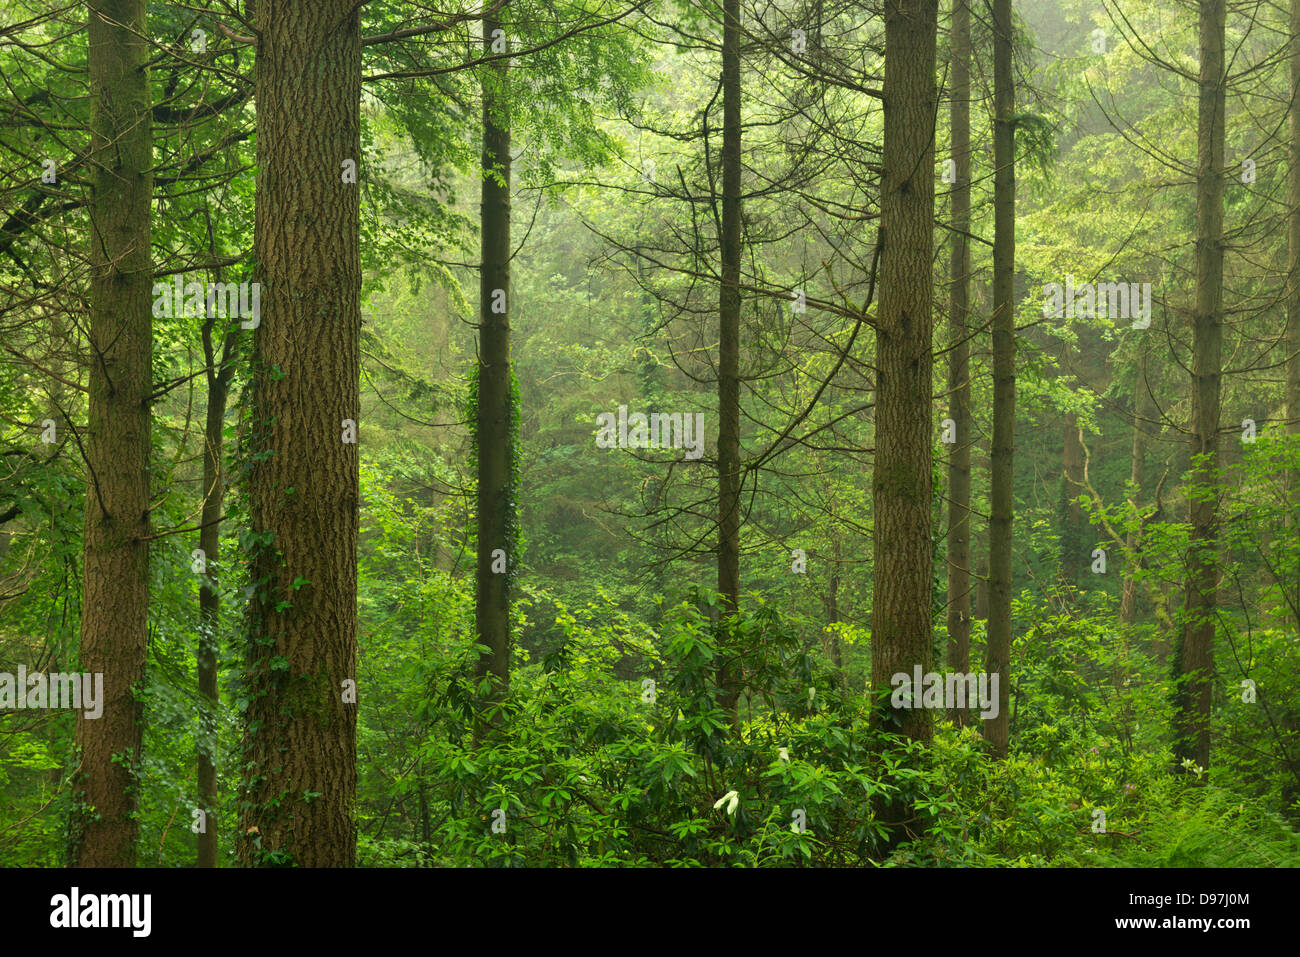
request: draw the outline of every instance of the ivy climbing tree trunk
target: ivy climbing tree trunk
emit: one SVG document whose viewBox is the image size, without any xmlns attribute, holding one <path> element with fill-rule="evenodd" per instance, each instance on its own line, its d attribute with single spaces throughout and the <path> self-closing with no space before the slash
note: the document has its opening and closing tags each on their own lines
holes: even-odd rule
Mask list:
<svg viewBox="0 0 1300 957">
<path fill-rule="evenodd" d="M 1015 414 L 1015 333 L 1014 310 L 1015 233 L 1014 110 L 1012 12 L 1012 0 L 993 0 L 994 94 L 994 190 L 993 309 L 992 326 L 994 406 L 991 457 L 991 507 L 989 541 L 989 605 L 986 671 L 999 676 L 997 714 L 984 721 L 984 735 L 998 756 L 1006 756 L 1009 745 L 1009 698 L 1011 631 L 1011 573 L 1014 478 L 1013 469 Z"/>
<path fill-rule="evenodd" d="M 873 479 L 874 535 L 874 583 L 871 645 L 873 693 L 879 697 L 872 713 L 876 723 L 914 739 L 929 739 L 933 725 L 926 708 L 890 708 L 891 677 L 898 672 L 912 676 L 915 667 L 930 671 L 932 636 L 932 340 L 932 271 L 934 204 L 934 131 L 937 108 L 935 70 L 938 0 L 885 0 L 884 163 L 880 234 L 880 300 L 877 319 L 877 397 Z M 915 704 L 920 705 L 920 688 L 915 688 Z"/>
<path fill-rule="evenodd" d="M 508 691 L 510 664 L 509 580 L 515 564 L 513 445 L 514 406 L 510 362 L 509 287 L 511 170 L 508 75 L 509 57 L 501 56 L 485 69 L 482 83 L 483 121 L 479 354 L 476 411 L 477 491 L 476 622 L 480 644 L 486 647 L 477 660 L 476 678 L 489 679 L 488 700 L 497 700 Z M 485 57 L 508 52 L 509 41 L 496 17 L 482 19 Z"/>
<path fill-rule="evenodd" d="M 1225 0 L 1200 0 L 1199 43 L 1196 245 L 1196 287 L 1191 378 L 1192 412 L 1190 445 L 1192 486 L 1199 486 L 1198 494 L 1189 495 L 1190 542 L 1184 619 L 1175 656 L 1177 670 L 1174 725 L 1174 754 L 1176 761 L 1191 760 L 1204 769 L 1209 769 L 1214 659 L 1214 640 L 1218 582 L 1217 487 L 1221 375 L 1225 121 Z"/>
<path fill-rule="evenodd" d="M 255 256 L 262 289 L 262 316 L 254 338 L 251 424 L 246 449 L 250 528 L 247 534 L 252 590 L 247 617 L 247 702 L 239 854 L 245 864 L 351 867 L 355 858 L 357 585 L 360 284 L 359 201 L 361 50 L 357 4 L 351 0 L 260 0 L 257 6 L 257 174 Z"/>
<path fill-rule="evenodd" d="M 954 433 L 948 468 L 947 592 L 948 670 L 962 674 L 969 671 L 971 620 L 971 570 L 970 521 L 972 418 L 971 414 L 969 345 L 970 217 L 970 10 L 967 0 L 954 0 L 951 30 L 951 81 L 950 118 L 954 180 L 951 197 L 953 235 L 950 266 L 950 330 L 952 345 L 949 355 L 948 390 Z M 958 708 L 951 715 L 960 726 L 968 723 L 970 710 Z"/>
<path fill-rule="evenodd" d="M 735 618 L 739 611 L 740 517 L 740 323 L 741 303 L 740 280 L 742 193 L 741 170 L 741 32 L 739 0 L 723 0 L 722 84 L 723 122 L 721 208 L 721 280 L 719 292 L 718 447 L 718 537 L 717 570 L 724 622 L 723 635 L 727 634 L 726 622 Z M 720 650 L 722 663 L 719 672 L 723 706 L 736 725 L 740 678 L 736 649 L 724 646 Z"/>
<path fill-rule="evenodd" d="M 91 97 L 90 298 L 88 392 L 88 424 L 83 442 L 87 469 L 80 663 L 83 671 L 104 676 L 102 716 L 88 720 L 83 710 L 77 713 L 76 737 L 81 765 L 74 792 L 73 862 L 82 867 L 134 867 L 137 834 L 135 776 L 142 738 L 142 709 L 134 688 L 144 678 L 147 649 L 151 425 L 152 279 L 150 206 L 153 184 L 151 113 L 145 0 L 90 0 L 88 65 Z"/>
<path fill-rule="evenodd" d="M 216 759 L 220 731 L 213 717 L 219 704 L 218 661 L 221 603 L 218 589 L 221 516 L 224 498 L 223 431 L 230 384 L 235 368 L 230 356 L 233 332 L 227 329 L 219 357 L 212 337 L 216 317 L 208 316 L 202 334 L 206 368 L 207 404 L 205 419 L 203 462 L 203 495 L 198 546 L 203 556 L 205 572 L 200 585 L 197 669 L 198 689 L 204 710 L 197 749 L 197 773 L 200 808 L 204 813 L 204 825 L 197 837 L 196 867 L 217 867 L 217 807 L 219 796 Z"/>
</svg>

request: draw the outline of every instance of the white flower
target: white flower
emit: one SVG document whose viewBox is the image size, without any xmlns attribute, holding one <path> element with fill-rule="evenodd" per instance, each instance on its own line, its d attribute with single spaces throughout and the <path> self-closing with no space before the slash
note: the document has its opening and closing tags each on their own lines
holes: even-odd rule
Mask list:
<svg viewBox="0 0 1300 957">
<path fill-rule="evenodd" d="M 738 792 L 734 790 L 730 790 L 719 799 L 714 805 L 714 809 L 718 809 L 725 803 L 727 803 L 726 813 L 733 816 L 738 805 L 739 799 Z"/>
<path fill-rule="evenodd" d="M 779 747 L 779 759 L 783 761 L 789 761 L 790 759 L 789 755 L 788 748 L 784 747 Z"/>
</svg>

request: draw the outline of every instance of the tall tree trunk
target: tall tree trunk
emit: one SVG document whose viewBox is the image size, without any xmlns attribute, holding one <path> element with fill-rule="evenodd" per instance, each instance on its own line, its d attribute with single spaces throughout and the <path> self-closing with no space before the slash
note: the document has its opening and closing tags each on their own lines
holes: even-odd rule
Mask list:
<svg viewBox="0 0 1300 957">
<path fill-rule="evenodd" d="M 235 366 L 227 360 L 228 350 L 223 349 L 221 357 L 217 357 L 212 336 L 214 317 L 209 316 L 204 332 L 204 348 L 207 367 L 207 404 L 204 435 L 203 494 L 199 548 L 205 557 L 206 573 L 200 585 L 199 608 L 200 623 L 197 662 L 198 692 L 206 710 L 197 751 L 197 772 L 200 806 L 205 815 L 204 828 L 198 835 L 196 867 L 217 867 L 217 811 L 218 795 L 216 757 L 219 729 L 210 718 L 219 705 L 218 670 L 218 648 L 220 621 L 220 597 L 217 587 L 219 577 L 220 521 L 224 498 L 223 431 L 229 386 Z"/>
<path fill-rule="evenodd" d="M 719 405 L 718 462 L 718 590 L 722 599 L 722 634 L 726 636 L 728 623 L 738 614 L 739 600 L 740 510 L 740 376 L 739 372 L 741 295 L 739 285 L 742 242 L 741 227 L 741 51 L 740 0 L 723 0 L 722 86 L 723 122 L 721 209 L 721 281 L 719 293 L 719 323 L 720 329 L 718 383 Z M 739 665 L 732 648 L 722 647 L 719 680 L 724 710 L 738 723 Z"/>
<path fill-rule="evenodd" d="M 349 867 L 355 859 L 357 583 L 356 556 L 360 497 L 358 460 L 360 293 L 359 199 L 361 51 L 357 4 L 351 0 L 261 0 L 257 7 L 257 174 L 255 256 L 263 291 L 261 321 L 255 333 L 249 475 L 251 596 L 248 609 L 248 705 L 239 853 L 243 863 Z"/>
<path fill-rule="evenodd" d="M 1286 347 L 1287 357 L 1285 377 L 1286 381 L 1287 431 L 1292 437 L 1300 436 L 1300 0 L 1291 0 L 1290 7 L 1291 54 L 1290 153 L 1289 177 L 1287 331 Z M 1293 516 L 1300 512 L 1300 468 L 1289 475 L 1289 508 Z M 1300 603 L 1300 581 L 1294 580 L 1283 585 Z"/>
<path fill-rule="evenodd" d="M 986 671 L 999 676 L 999 698 L 997 716 L 984 720 L 984 735 L 998 756 L 1006 756 L 1009 745 L 1009 685 L 1010 681 L 1012 526 L 1014 483 L 1013 462 L 1015 418 L 1015 327 L 1014 304 L 1015 228 L 1014 112 L 1012 10 L 1012 0 L 993 0 L 994 92 L 994 210 L 995 220 L 992 329 L 994 397 L 991 461 L 991 509 L 989 539 L 990 590 Z"/>
<path fill-rule="evenodd" d="M 1191 483 L 1207 489 L 1217 484 L 1221 370 L 1225 119 L 1225 0 L 1201 0 L 1199 30 L 1200 60 L 1198 114 L 1196 245 L 1196 296 L 1192 364 Z M 1174 754 L 1177 760 L 1191 759 L 1202 768 L 1209 769 L 1214 657 L 1215 612 L 1217 604 L 1217 495 L 1195 495 L 1189 503 L 1191 536 L 1185 605 L 1186 616 L 1177 651 L 1177 681 Z"/>
<path fill-rule="evenodd" d="M 1084 453 L 1077 413 L 1068 411 L 1064 416 L 1063 439 L 1062 532 L 1062 574 L 1067 584 L 1077 588 L 1083 571 L 1085 553 L 1090 552 L 1084 532 L 1087 527 L 1083 511 L 1078 499 L 1082 491 L 1084 460 Z"/>
<path fill-rule="evenodd" d="M 135 771 L 142 739 L 142 708 L 132 689 L 144 677 L 147 648 L 151 419 L 152 279 L 150 204 L 153 186 L 151 114 L 145 0 L 91 0 L 88 6 L 93 171 L 91 175 L 89 418 L 84 444 L 89 475 L 84 524 L 84 560 L 80 663 L 83 671 L 103 675 L 103 715 L 91 721 L 78 711 L 76 737 L 82 760 L 74 798 L 86 806 L 74 822 L 72 858 L 79 867 L 129 867 L 135 865 Z"/>
<path fill-rule="evenodd" d="M 874 532 L 873 565 L 872 689 L 878 697 L 873 719 L 914 739 L 929 739 L 933 719 L 925 708 L 890 708 L 891 676 L 930 668 L 932 637 L 932 314 L 932 272 L 934 201 L 934 128 L 937 106 L 935 75 L 937 0 L 886 0 L 883 170 L 881 206 L 881 294 L 877 323 L 878 383 L 873 481 Z M 916 705 L 920 704 L 920 688 L 912 689 Z"/>
<path fill-rule="evenodd" d="M 948 634 L 947 665 L 951 672 L 968 673 L 971 629 L 971 571 L 970 518 L 972 418 L 970 405 L 969 314 L 970 249 L 967 235 L 970 230 L 970 10 L 967 0 L 954 0 L 951 27 L 952 67 L 950 120 L 955 179 L 951 196 L 954 235 L 950 267 L 950 317 L 953 345 L 949 355 L 948 386 L 956 440 L 951 449 L 948 471 L 949 505 L 947 539 L 947 628 Z M 951 713 L 959 726 L 969 723 L 969 710 L 960 708 Z"/>
<path fill-rule="evenodd" d="M 517 558 L 512 534 L 514 510 L 512 464 L 512 424 L 514 413 L 511 384 L 509 306 L 510 210 L 511 157 L 507 83 L 509 58 L 493 60 L 483 79 L 483 148 L 482 152 L 480 310 L 477 411 L 477 510 L 476 623 L 480 643 L 488 648 L 478 658 L 475 677 L 492 679 L 488 700 L 497 701 L 508 690 L 510 661 L 509 580 Z M 499 51 L 505 35 L 494 16 L 482 18 L 485 56 L 492 55 L 495 42 Z"/>
<path fill-rule="evenodd" d="M 1155 414 L 1154 405 L 1147 383 L 1148 360 L 1146 350 L 1141 350 L 1139 354 L 1131 453 L 1131 481 L 1134 488 L 1135 504 L 1141 506 L 1148 439 L 1148 420 Z M 1128 625 L 1136 621 L 1137 596 L 1137 573 L 1140 569 L 1140 561 L 1137 552 L 1141 545 L 1142 532 L 1140 528 L 1130 533 L 1127 538 L 1129 556 L 1122 587 L 1120 613 L 1121 620 Z"/>
</svg>

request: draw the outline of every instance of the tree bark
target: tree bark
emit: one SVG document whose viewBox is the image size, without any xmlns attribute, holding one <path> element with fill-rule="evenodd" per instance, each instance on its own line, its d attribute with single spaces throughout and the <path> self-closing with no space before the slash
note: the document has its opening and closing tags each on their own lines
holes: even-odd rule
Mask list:
<svg viewBox="0 0 1300 957">
<path fill-rule="evenodd" d="M 152 277 L 150 202 L 154 183 L 145 0 L 93 0 L 88 4 L 92 150 L 88 425 L 84 442 L 88 475 L 84 528 L 84 557 L 80 663 L 83 671 L 103 675 L 103 710 L 100 718 L 88 721 L 83 710 L 76 715 L 76 738 L 82 765 L 74 791 L 75 816 L 71 850 L 75 864 L 84 867 L 131 867 L 136 863 L 135 777 L 142 737 L 142 707 L 133 689 L 144 678 L 147 649 L 151 423 Z"/>
<path fill-rule="evenodd" d="M 992 329 L 994 397 L 991 461 L 991 507 L 989 541 L 989 609 L 986 672 L 999 675 L 999 698 L 997 716 L 984 720 L 984 735 L 997 755 L 1004 758 L 1009 748 L 1009 698 L 1011 627 L 1011 572 L 1014 477 L 1013 470 L 1015 414 L 1015 324 L 1014 319 L 1015 209 L 1013 48 L 1011 0 L 993 0 L 994 92 L 994 210 L 995 220 Z"/>
<path fill-rule="evenodd" d="M 722 600 L 721 637 L 726 640 L 729 622 L 734 621 L 739 609 L 740 501 L 740 380 L 739 371 L 741 295 L 739 286 L 742 243 L 741 224 L 741 51 L 740 0 L 723 0 L 722 86 L 723 124 L 721 206 L 721 280 L 719 292 L 719 357 L 718 380 L 719 409 L 718 456 L 718 589 Z M 719 684 L 722 690 L 722 704 L 734 723 L 738 724 L 739 666 L 733 647 L 720 647 Z"/>
<path fill-rule="evenodd" d="M 913 739 L 929 739 L 933 718 L 925 708 L 891 708 L 892 675 L 930 669 L 932 637 L 932 314 L 932 272 L 934 200 L 934 126 L 937 109 L 935 73 L 937 0 L 886 0 L 883 171 L 881 205 L 881 281 L 877 328 L 878 383 L 873 481 L 874 532 L 873 565 L 872 687 L 877 700 L 871 714 L 877 723 Z M 919 706 L 920 688 L 912 691 Z"/>
<path fill-rule="evenodd" d="M 1196 240 L 1196 293 L 1192 364 L 1191 483 L 1205 490 L 1217 485 L 1221 378 L 1225 108 L 1225 0 L 1200 0 L 1199 34 L 1198 125 Z M 1194 495 L 1188 505 L 1191 536 L 1185 605 L 1186 615 L 1176 655 L 1177 678 L 1174 756 L 1179 761 L 1190 759 L 1202 768 L 1209 769 L 1218 565 L 1217 495 Z"/>
<path fill-rule="evenodd" d="M 356 727 L 356 674 L 359 471 L 355 431 L 359 413 L 360 295 L 359 184 L 347 180 L 361 162 L 360 125 L 361 49 L 357 5 L 351 0 L 261 0 L 257 7 L 257 174 L 255 256 L 263 292 L 261 321 L 255 332 L 249 471 L 251 596 L 248 608 L 247 713 L 239 854 L 245 864 L 351 867 L 355 858 Z"/>
<path fill-rule="evenodd" d="M 509 288 L 511 155 L 507 84 L 509 58 L 494 60 L 483 80 L 483 148 L 482 152 L 480 310 L 477 416 L 477 511 L 476 622 L 480 643 L 487 647 L 476 663 L 476 678 L 490 678 L 487 701 L 498 701 L 508 691 L 510 664 L 509 578 L 516 562 L 513 515 L 517 506 L 512 495 L 513 409 L 510 361 Z M 496 18 L 486 17 L 482 19 L 485 55 L 492 55 L 493 33 L 502 27 Z M 505 573 L 500 562 L 498 550 L 505 552 Z"/>
<path fill-rule="evenodd" d="M 950 268 L 950 320 L 953 345 L 949 354 L 948 387 L 956 440 L 951 448 L 948 472 L 949 505 L 947 539 L 947 627 L 948 635 L 947 664 L 950 671 L 964 673 L 969 671 L 971 620 L 971 571 L 970 518 L 972 418 L 970 405 L 969 318 L 970 247 L 967 235 L 970 230 L 970 10 L 967 0 L 953 0 L 951 33 L 952 59 L 950 120 L 955 179 L 951 195 L 953 235 Z M 962 708 L 950 713 L 960 727 L 969 722 L 969 710 Z"/>
<path fill-rule="evenodd" d="M 206 564 L 205 575 L 200 584 L 199 607 L 199 639 L 197 659 L 198 691 L 206 709 L 197 750 L 197 772 L 200 807 L 205 812 L 205 827 L 197 836 L 196 867 L 217 867 L 217 815 L 218 793 L 216 757 L 219 730 L 215 723 L 208 719 L 219 705 L 218 668 L 218 649 L 221 603 L 217 586 L 219 579 L 220 521 L 224 498 L 225 478 L 223 466 L 224 424 L 229 385 L 235 369 L 224 348 L 219 360 L 211 340 L 215 317 L 209 316 L 204 332 L 204 348 L 207 367 L 207 406 L 205 418 L 203 469 L 203 497 L 199 543 Z"/>
</svg>

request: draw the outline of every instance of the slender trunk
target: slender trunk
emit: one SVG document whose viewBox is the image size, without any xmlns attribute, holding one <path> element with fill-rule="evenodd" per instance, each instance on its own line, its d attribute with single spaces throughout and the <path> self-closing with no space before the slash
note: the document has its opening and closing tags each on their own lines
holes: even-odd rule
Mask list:
<svg viewBox="0 0 1300 957">
<path fill-rule="evenodd" d="M 252 587 L 247 620 L 247 707 L 239 850 L 244 864 L 350 867 L 355 862 L 357 586 L 356 560 L 360 498 L 357 425 L 360 415 L 360 285 L 359 203 L 361 52 L 358 6 L 353 0 L 261 0 L 257 6 L 257 171 L 254 250 L 262 293 L 261 322 L 255 329 L 248 483 L 250 506 L 249 562 Z"/>
<path fill-rule="evenodd" d="M 1062 573 L 1067 585 L 1077 588 L 1083 571 L 1084 557 L 1091 550 L 1085 536 L 1086 523 L 1083 511 L 1077 499 L 1082 492 L 1084 454 L 1077 413 L 1067 412 L 1064 417 L 1063 434 L 1063 481 L 1062 496 L 1064 500 L 1062 511 Z"/>
<path fill-rule="evenodd" d="M 937 109 L 935 71 L 937 0 L 887 0 L 885 7 L 885 66 L 880 301 L 877 324 L 878 382 L 873 480 L 874 534 L 873 565 L 872 689 L 878 697 L 872 712 L 874 721 L 913 739 L 929 739 L 933 719 L 925 707 L 891 708 L 892 675 L 930 669 L 932 632 L 932 300 L 931 282 L 934 206 L 934 125 Z M 920 688 L 913 688 L 915 704 L 920 705 Z"/>
<path fill-rule="evenodd" d="M 1287 356 L 1285 377 L 1286 381 L 1287 429 L 1289 436 L 1300 436 L 1300 0 L 1290 0 L 1291 55 L 1290 59 L 1291 79 L 1288 243 Z M 1300 515 L 1300 469 L 1292 471 L 1289 477 L 1289 508 L 1293 524 Z M 1294 580 L 1283 586 L 1290 589 L 1296 601 L 1300 602 L 1300 581 Z"/>
<path fill-rule="evenodd" d="M 1014 114 L 1012 0 L 993 0 L 994 85 L 994 210 L 995 220 L 992 329 L 994 397 L 991 460 L 991 509 L 989 539 L 990 590 L 986 671 L 999 676 L 999 698 L 996 716 L 985 720 L 984 735 L 998 756 L 1006 756 L 1009 746 L 1009 685 L 1010 681 L 1012 526 L 1014 481 L 1013 468 L 1015 414 L 1015 336 L 1014 311 L 1015 226 Z"/>
<path fill-rule="evenodd" d="M 954 0 L 951 26 L 952 64 L 950 119 L 955 178 L 952 193 L 952 222 L 954 233 L 950 267 L 950 295 L 952 350 L 949 355 L 948 386 L 956 440 L 951 449 L 948 471 L 949 505 L 947 539 L 948 544 L 947 621 L 948 640 L 947 663 L 950 672 L 969 672 L 971 622 L 970 519 L 972 421 L 970 402 L 969 324 L 970 230 L 970 12 L 967 0 Z M 969 723 L 968 709 L 957 709 L 951 713 L 959 726 Z"/>
<path fill-rule="evenodd" d="M 218 728 L 211 718 L 219 704 L 217 653 L 220 618 L 220 597 L 217 591 L 221 509 L 223 504 L 224 478 L 222 464 L 223 430 L 231 365 L 214 369 L 212 351 L 209 347 L 208 400 L 205 425 L 203 484 L 203 500 L 199 546 L 205 557 L 206 574 L 200 585 L 200 623 L 197 661 L 198 689 L 205 711 L 197 749 L 197 771 L 200 806 L 205 814 L 204 829 L 198 834 L 197 867 L 217 867 L 217 810 L 218 794 L 216 764 Z"/>
<path fill-rule="evenodd" d="M 739 285 L 742 243 L 741 226 L 741 51 L 740 0 L 723 0 L 722 86 L 723 126 L 721 205 L 721 282 L 719 292 L 719 351 L 718 514 L 719 530 L 717 562 L 718 588 L 722 602 L 721 632 L 724 637 L 739 608 L 740 499 L 740 380 L 739 373 L 741 297 Z M 722 647 L 719 675 L 723 706 L 736 724 L 740 682 L 739 665 L 732 648 Z"/>
<path fill-rule="evenodd" d="M 1225 117 L 1225 0 L 1200 0 L 1200 63 L 1198 109 L 1196 284 L 1192 366 L 1191 483 L 1205 489 L 1217 485 L 1221 371 Z M 1195 495 L 1188 504 L 1191 533 L 1187 587 L 1185 593 L 1186 618 L 1177 648 L 1177 679 L 1174 756 L 1178 760 L 1190 759 L 1203 768 L 1209 768 L 1218 564 L 1217 495 Z"/>
<path fill-rule="evenodd" d="M 76 716 L 76 741 L 82 755 L 76 786 L 71 859 L 82 867 L 131 867 L 136 863 L 135 774 L 142 738 L 142 707 L 133 689 L 144 678 L 147 647 L 151 424 L 152 284 L 150 201 L 154 182 L 145 0 L 93 0 L 88 5 L 93 170 L 91 206 L 88 422 L 84 441 L 87 470 L 80 664 L 83 671 L 103 675 L 103 712 L 98 719 L 88 720 L 82 710 Z"/>
<path fill-rule="evenodd" d="M 511 158 L 507 84 L 509 58 L 495 59 L 483 78 L 483 147 L 482 151 L 480 309 L 477 409 L 477 509 L 476 624 L 480 643 L 486 647 L 476 663 L 476 678 L 491 680 L 487 701 L 499 701 L 508 690 L 510 666 L 509 580 L 514 570 L 515 555 L 512 456 L 514 408 L 511 383 L 509 307 L 510 209 Z M 496 18 L 486 17 L 482 19 L 485 55 L 492 55 L 494 42 L 499 52 L 504 33 Z"/>
<path fill-rule="evenodd" d="M 1131 454 L 1131 480 L 1134 490 L 1134 504 L 1141 506 L 1148 438 L 1148 421 L 1155 413 L 1153 402 L 1147 383 L 1147 353 L 1144 349 L 1139 355 Z M 1136 529 L 1126 537 L 1129 555 L 1122 587 L 1120 614 L 1121 620 L 1128 625 L 1136 622 L 1137 595 L 1137 584 L 1136 575 L 1141 566 L 1137 551 L 1141 546 L 1141 529 Z"/>
</svg>

